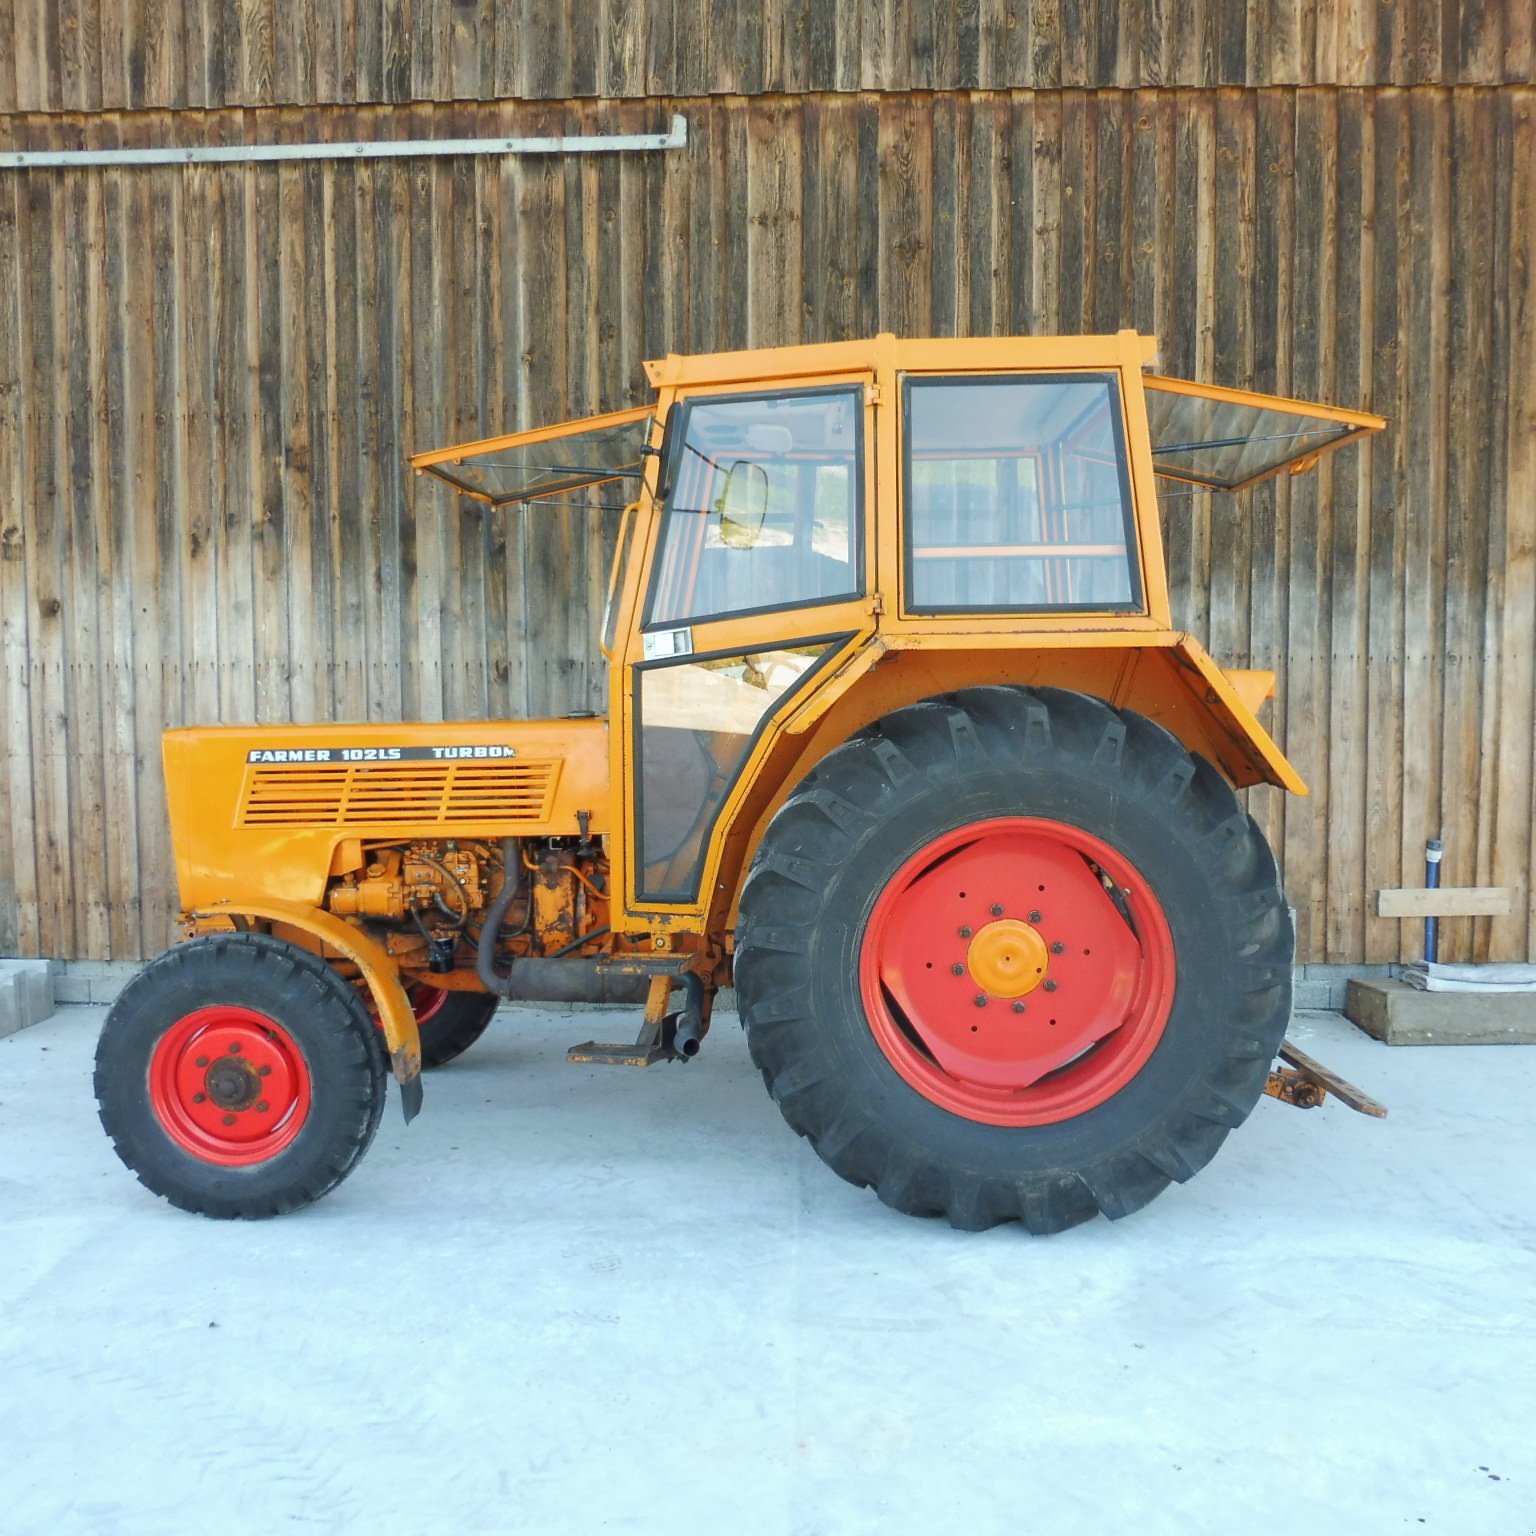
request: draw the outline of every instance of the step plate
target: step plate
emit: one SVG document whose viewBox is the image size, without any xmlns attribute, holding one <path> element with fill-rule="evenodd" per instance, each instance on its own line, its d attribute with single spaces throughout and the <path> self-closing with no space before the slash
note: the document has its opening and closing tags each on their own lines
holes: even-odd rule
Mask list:
<svg viewBox="0 0 1536 1536">
<path fill-rule="evenodd" d="M 601 1043 L 590 1041 L 568 1048 L 567 1063 L 644 1067 L 668 1059 L 671 1053 L 665 1046 L 659 1043 L 648 1047 L 637 1043 L 621 1044 Z"/>
</svg>

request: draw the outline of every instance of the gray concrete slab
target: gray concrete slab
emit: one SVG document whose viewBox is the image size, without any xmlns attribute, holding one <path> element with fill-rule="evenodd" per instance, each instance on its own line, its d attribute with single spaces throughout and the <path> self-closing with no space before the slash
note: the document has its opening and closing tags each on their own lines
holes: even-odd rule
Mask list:
<svg viewBox="0 0 1536 1536">
<path fill-rule="evenodd" d="M 1332 1015 L 1298 1019 L 1297 1043 L 1390 1105 L 1388 1121 L 1264 1102 L 1207 1171 L 1130 1220 L 1033 1241 L 1012 1227 L 973 1237 L 895 1214 L 834 1178 L 783 1125 L 725 1018 L 695 1064 L 637 1072 L 565 1066 L 562 1053 L 593 1021 L 504 1010 L 481 1046 L 430 1080 L 424 1115 L 406 1131 L 392 1102 L 376 1146 L 350 1181 L 311 1211 L 268 1224 L 231 1226 L 180 1215 L 144 1192 L 118 1164 L 95 1121 L 88 1076 L 100 1009 L 73 1008 L 0 1044 L 0 1528 L 9 1533 L 477 1532 L 1018 1533 L 1430 1532 L 1530 1536 L 1536 1521 L 1536 1148 L 1536 1051 L 1391 1052 Z"/>
<path fill-rule="evenodd" d="M 39 1022 L 51 1016 L 55 1002 L 51 970 L 48 961 L 23 959 L 0 959 L 0 1037 L 5 1037 Z"/>
</svg>

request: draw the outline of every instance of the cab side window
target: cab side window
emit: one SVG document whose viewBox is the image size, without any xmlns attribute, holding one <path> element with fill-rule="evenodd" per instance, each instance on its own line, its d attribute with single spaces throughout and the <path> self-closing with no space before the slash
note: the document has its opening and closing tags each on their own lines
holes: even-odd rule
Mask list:
<svg viewBox="0 0 1536 1536">
<path fill-rule="evenodd" d="M 906 596 L 908 611 L 930 613 L 973 611 L 1124 610 L 1141 606 L 1123 428 L 1117 380 L 1106 373 L 907 379 L 903 387 L 905 449 L 904 518 Z"/>
</svg>

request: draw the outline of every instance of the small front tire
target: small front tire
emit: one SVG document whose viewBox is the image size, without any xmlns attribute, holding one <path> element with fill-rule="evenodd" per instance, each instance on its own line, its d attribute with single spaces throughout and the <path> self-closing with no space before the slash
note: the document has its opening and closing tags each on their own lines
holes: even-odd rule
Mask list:
<svg viewBox="0 0 1536 1536">
<path fill-rule="evenodd" d="M 98 1046 L 94 1081 L 100 1117 L 120 1157 L 148 1188 L 184 1210 L 219 1218 L 262 1218 L 290 1212 L 322 1198 L 355 1167 L 376 1133 L 386 1094 L 386 1060 L 377 1030 L 358 991 L 321 959 L 297 946 L 264 934 L 238 933 L 197 938 L 158 957 L 128 985 L 108 1015 Z"/>
</svg>

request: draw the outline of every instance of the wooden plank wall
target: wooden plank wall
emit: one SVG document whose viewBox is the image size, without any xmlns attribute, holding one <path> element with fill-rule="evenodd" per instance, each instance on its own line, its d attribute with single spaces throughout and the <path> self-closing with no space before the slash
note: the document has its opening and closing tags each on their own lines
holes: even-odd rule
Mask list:
<svg viewBox="0 0 1536 1536">
<path fill-rule="evenodd" d="M 957 0 L 564 0 L 341 0 L 297 5 L 275 0 L 0 0 L 0 37 L 15 39 L 10 55 L 0 52 L 0 113 L 337 103 L 931 90 L 1532 83 L 1536 13 L 1528 0 Z"/>
<path fill-rule="evenodd" d="M 1282 854 L 1307 960 L 1378 961 L 1416 952 L 1413 927 L 1370 916 L 1374 888 L 1419 881 L 1423 838 L 1445 833 L 1447 882 L 1517 886 L 1517 916 L 1446 923 L 1447 956 L 1530 956 L 1536 598 L 1536 95 L 1529 86 L 853 93 L 574 104 L 474 104 L 260 111 L 254 129 L 269 138 L 654 131 L 681 110 L 691 144 L 671 155 L 0 173 L 0 953 L 105 958 L 153 954 L 169 939 L 173 894 L 156 745 L 161 727 L 192 721 L 512 715 L 595 705 L 602 693 L 594 637 L 613 515 L 487 513 L 401 471 L 403 451 L 637 401 L 648 355 L 865 335 L 1151 330 L 1172 373 L 1366 406 L 1393 417 L 1393 429 L 1308 476 L 1229 499 L 1194 496 L 1165 503 L 1176 610 L 1227 664 L 1275 667 L 1283 678 L 1270 720 L 1315 792 L 1304 801 L 1256 791 L 1252 805 Z M 12 144 L 212 141 L 251 129 L 238 113 L 143 113 L 0 120 Z"/>
</svg>

